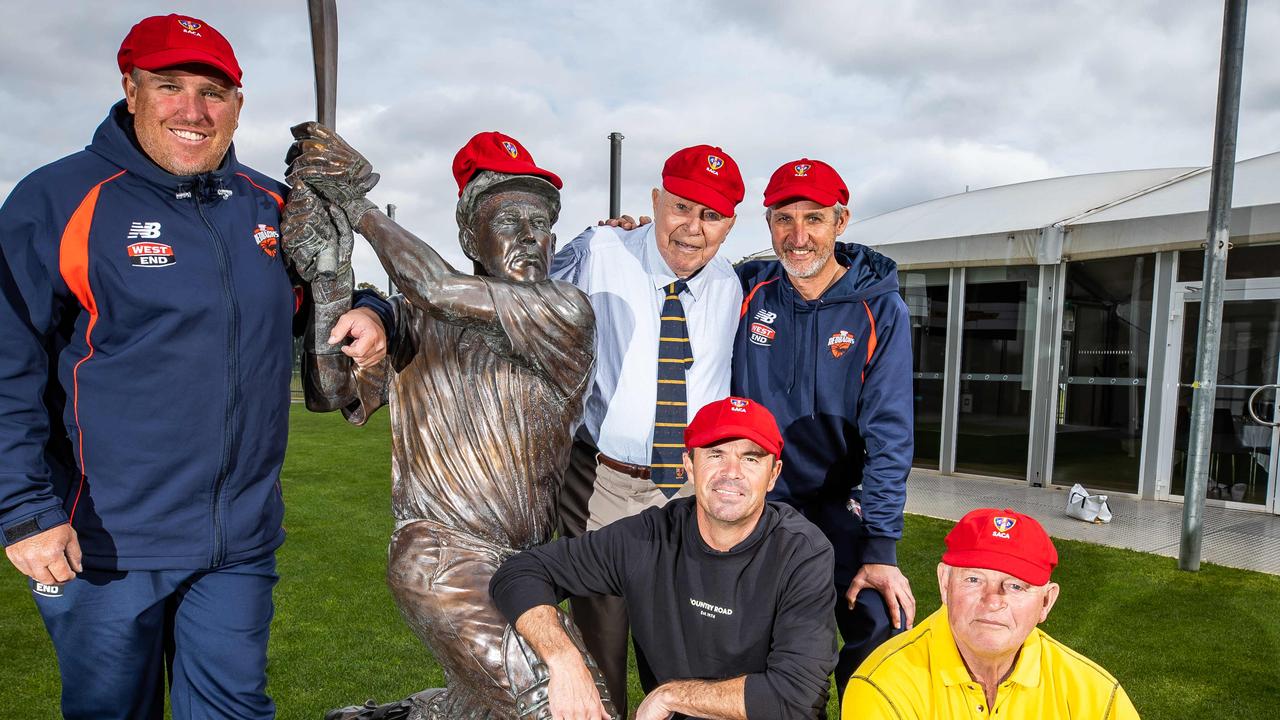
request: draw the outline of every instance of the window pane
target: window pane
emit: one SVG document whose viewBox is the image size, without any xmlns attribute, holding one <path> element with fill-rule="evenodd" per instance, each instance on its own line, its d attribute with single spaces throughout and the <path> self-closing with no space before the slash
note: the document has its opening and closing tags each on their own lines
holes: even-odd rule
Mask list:
<svg viewBox="0 0 1280 720">
<path fill-rule="evenodd" d="M 1081 484 L 1089 488 L 1137 493 L 1149 348 L 1154 257 L 1146 255 L 1067 263 L 1058 389 L 1053 482 L 1059 485 Z"/>
<path fill-rule="evenodd" d="M 1028 444 L 1033 350 L 1036 314 L 1034 305 L 1038 274 L 1037 267 L 973 268 L 966 273 L 957 427 L 957 471 L 1025 479 Z"/>
<path fill-rule="evenodd" d="M 1280 277 L 1280 245 L 1251 246 L 1234 246 L 1229 250 L 1226 275 L 1226 279 L 1245 279 L 1271 277 Z M 1181 282 L 1197 282 L 1203 280 L 1204 250 L 1186 250 L 1179 253 L 1177 280 Z"/>
<path fill-rule="evenodd" d="M 941 416 L 949 289 L 949 271 L 945 269 L 920 271 L 902 271 L 899 276 L 902 295 L 908 307 L 912 331 L 914 423 L 915 466 L 935 469 L 939 467 Z"/>
</svg>

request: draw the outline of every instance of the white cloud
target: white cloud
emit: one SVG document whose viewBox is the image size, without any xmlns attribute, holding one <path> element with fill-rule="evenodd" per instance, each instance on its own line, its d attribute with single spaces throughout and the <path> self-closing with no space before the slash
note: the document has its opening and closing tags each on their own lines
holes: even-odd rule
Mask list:
<svg viewBox="0 0 1280 720">
<path fill-rule="evenodd" d="M 643 213 L 665 157 L 680 146 L 704 142 L 721 145 L 740 162 L 748 186 L 741 219 L 722 252 L 734 258 L 768 246 L 759 204 L 765 182 L 775 166 L 801 156 L 820 157 L 840 170 L 853 191 L 853 210 L 861 217 L 955 191 L 1062 174 L 1209 162 L 1221 27 L 1221 4 L 1198 2 L 930 2 L 718 0 L 710 3 L 536 2 L 519 3 L 399 2 L 340 3 L 339 131 L 371 159 L 384 178 L 373 199 L 398 204 L 400 221 L 460 267 L 470 267 L 456 247 L 452 155 L 476 131 L 500 129 L 517 137 L 566 183 L 559 233 L 564 242 L 607 211 L 608 132 L 624 133 L 623 208 Z M 129 25 L 145 15 L 177 11 L 202 17 L 229 36 L 246 71 L 246 105 L 236 140 L 241 160 L 280 177 L 290 126 L 315 112 L 305 5 L 298 1 L 128 2 L 6 3 L 0 11 L 0 193 L 33 168 L 82 147 L 119 93 L 114 54 Z M 1239 147 L 1241 158 L 1275 150 L 1280 131 L 1280 35 L 1280 7 L 1256 2 L 1250 9 Z M 372 253 L 362 246 L 355 259 L 361 279 L 386 284 Z"/>
</svg>

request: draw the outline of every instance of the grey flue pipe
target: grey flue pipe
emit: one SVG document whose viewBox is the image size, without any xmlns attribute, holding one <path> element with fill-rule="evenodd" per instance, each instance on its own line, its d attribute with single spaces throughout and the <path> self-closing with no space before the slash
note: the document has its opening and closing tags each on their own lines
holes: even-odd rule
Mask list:
<svg viewBox="0 0 1280 720">
<path fill-rule="evenodd" d="M 1231 205 L 1234 174 L 1247 0 L 1226 0 L 1216 116 L 1200 320 L 1197 341 L 1197 356 L 1194 380 L 1182 527 L 1178 568 L 1188 571 L 1199 571 L 1202 553 L 1203 520 L 1217 383 L 1217 370 L 1221 336 L 1222 300 L 1229 246 Z"/>
<path fill-rule="evenodd" d="M 621 183 L 620 179 L 621 167 L 621 147 L 624 136 L 617 132 L 612 132 L 608 137 L 610 141 L 610 193 L 609 218 L 616 218 L 620 216 L 620 201 Z"/>
</svg>

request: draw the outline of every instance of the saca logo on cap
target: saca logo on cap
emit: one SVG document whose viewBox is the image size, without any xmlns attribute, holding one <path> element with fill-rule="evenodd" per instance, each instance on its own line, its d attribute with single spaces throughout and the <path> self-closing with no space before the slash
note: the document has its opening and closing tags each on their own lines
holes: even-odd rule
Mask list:
<svg viewBox="0 0 1280 720">
<path fill-rule="evenodd" d="M 719 170 L 724 166 L 724 159 L 715 155 L 707 155 L 707 171 L 717 175 Z"/>
<path fill-rule="evenodd" d="M 992 534 L 993 537 L 998 537 L 1006 539 L 1010 539 L 1009 530 L 1013 528 L 1016 523 L 1016 519 L 1002 516 L 997 516 L 993 518 L 993 524 L 996 529 Z"/>
<path fill-rule="evenodd" d="M 794 166 L 794 172 L 796 177 L 806 177 L 808 171 L 813 167 L 809 164 L 800 163 Z"/>
<path fill-rule="evenodd" d="M 184 29 L 184 31 L 197 36 L 201 36 L 198 30 L 202 27 L 201 23 L 191 20 L 185 19 L 181 19 L 177 21 Z"/>
<path fill-rule="evenodd" d="M 731 411 L 745 413 L 749 404 L 748 400 L 737 398 L 730 398 Z"/>
<path fill-rule="evenodd" d="M 502 141 L 502 145 L 510 157 L 514 159 L 518 157 L 518 148 L 512 142 L 508 141 Z"/>
</svg>

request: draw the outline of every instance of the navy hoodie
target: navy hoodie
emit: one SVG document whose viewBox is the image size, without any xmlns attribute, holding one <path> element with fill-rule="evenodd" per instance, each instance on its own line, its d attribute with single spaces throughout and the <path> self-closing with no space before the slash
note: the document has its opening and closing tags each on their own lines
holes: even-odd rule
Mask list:
<svg viewBox="0 0 1280 720">
<path fill-rule="evenodd" d="M 863 563 L 896 564 L 896 541 L 901 538 L 906 481 L 913 455 L 912 363 L 909 319 L 905 303 L 899 295 L 896 265 L 892 260 L 859 244 L 835 243 L 835 257 L 848 271 L 818 299 L 808 302 L 796 291 L 778 261 L 752 261 L 737 268 L 745 292 L 733 354 L 732 393 L 759 401 L 773 412 L 784 435 L 783 472 L 769 499 L 792 504 L 823 530 L 835 548 L 837 583 L 846 585 Z"/>
<path fill-rule="evenodd" d="M 124 101 L 116 104 L 84 150 L 35 171 L 14 188 L 0 212 L 0 333 L 6 340 L 0 359 L 0 525 L 6 545 L 69 520 L 77 532 L 86 567 L 101 569 L 199 569 L 259 556 L 283 542 L 281 495 L 278 480 L 286 442 L 295 294 L 277 245 L 284 186 L 238 163 L 231 148 L 218 170 L 197 176 L 175 177 L 151 161 L 137 146 Z"/>
</svg>

